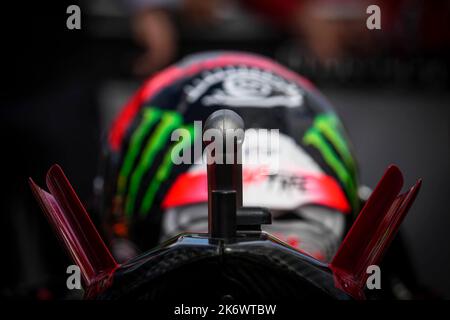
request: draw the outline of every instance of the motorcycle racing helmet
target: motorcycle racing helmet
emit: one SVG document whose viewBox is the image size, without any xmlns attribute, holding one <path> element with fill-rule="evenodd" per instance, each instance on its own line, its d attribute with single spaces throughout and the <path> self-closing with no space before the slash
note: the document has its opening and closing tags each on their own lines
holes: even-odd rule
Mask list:
<svg viewBox="0 0 450 320">
<path fill-rule="evenodd" d="M 113 252 L 119 260 L 134 256 L 134 250 L 145 250 L 170 237 L 184 231 L 207 232 L 207 206 L 206 167 L 201 154 L 192 151 L 183 163 L 173 163 L 173 152 L 182 146 L 184 151 L 194 149 L 203 136 L 195 125 L 203 123 L 210 114 L 219 109 L 232 109 L 244 119 L 246 126 L 243 154 L 250 156 L 243 161 L 243 205 L 267 207 L 272 212 L 273 222 L 265 230 L 298 249 L 324 261 L 331 259 L 359 209 L 357 166 L 344 127 L 331 105 L 308 80 L 269 59 L 253 54 L 234 52 L 209 52 L 190 56 L 148 79 L 117 116 L 108 135 L 103 170 L 101 212 L 113 245 Z M 262 150 L 270 156 L 268 161 L 250 161 L 251 155 Z M 189 134 L 179 141 L 173 141 L 172 132 L 181 128 Z M 258 137 L 252 140 L 252 134 Z"/>
</svg>

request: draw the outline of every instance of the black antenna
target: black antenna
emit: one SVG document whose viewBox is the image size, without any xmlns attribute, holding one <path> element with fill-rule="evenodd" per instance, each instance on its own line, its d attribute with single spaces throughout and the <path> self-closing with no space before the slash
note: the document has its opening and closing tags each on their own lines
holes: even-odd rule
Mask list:
<svg viewBox="0 0 450 320">
<path fill-rule="evenodd" d="M 207 162 L 208 188 L 208 220 L 210 237 L 215 238 L 233 238 L 236 234 L 236 210 L 242 207 L 242 146 L 244 138 L 244 121 L 238 114 L 230 110 L 223 109 L 217 111 L 210 115 L 206 121 L 203 133 L 204 140 L 209 140 L 204 142 Z"/>
</svg>

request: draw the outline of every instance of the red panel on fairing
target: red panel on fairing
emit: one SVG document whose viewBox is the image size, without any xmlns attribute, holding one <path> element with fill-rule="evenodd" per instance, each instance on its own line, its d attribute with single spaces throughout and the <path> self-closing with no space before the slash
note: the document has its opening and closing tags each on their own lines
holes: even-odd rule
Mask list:
<svg viewBox="0 0 450 320">
<path fill-rule="evenodd" d="M 402 221 L 416 197 L 421 185 L 421 179 L 406 192 L 399 195 L 403 184 L 403 175 L 396 166 L 390 166 L 387 170 L 358 216 L 329 266 L 334 275 L 335 285 L 357 299 L 364 299 L 364 289 L 368 277 L 367 268 L 371 265 L 378 265 L 398 230 Z"/>
<path fill-rule="evenodd" d="M 30 177 L 30 185 L 35 196 L 39 202 L 50 223 L 54 228 L 58 236 L 63 242 L 66 249 L 74 261 L 80 268 L 87 289 L 87 294 L 93 294 L 104 286 L 109 276 L 118 266 L 99 234 L 82 204 L 63 172 L 61 168 L 57 165 L 53 165 L 48 172 L 46 182 L 51 193 L 46 192 L 35 184 Z"/>
</svg>

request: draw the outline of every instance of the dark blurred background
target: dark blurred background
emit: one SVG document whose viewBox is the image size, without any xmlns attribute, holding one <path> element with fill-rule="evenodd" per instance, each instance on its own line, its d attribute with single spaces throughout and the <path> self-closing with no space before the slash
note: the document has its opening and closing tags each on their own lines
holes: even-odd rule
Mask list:
<svg viewBox="0 0 450 320">
<path fill-rule="evenodd" d="M 443 297 L 450 298 L 450 212 L 448 208 L 450 84 L 450 2 L 444 1 L 279 0 L 106 0 L 64 1 L 49 4 L 33 1 L 8 2 L 0 6 L 1 54 L 0 129 L 2 141 L 1 156 L 2 173 L 0 212 L 0 245 L 2 256 L 0 283 L 0 296 L 47 299 L 65 296 L 65 271 L 69 261 L 62 251 L 32 196 L 26 180 L 30 176 L 43 186 L 45 173 L 51 164 L 60 163 L 85 204 L 92 205 L 93 183 L 98 166 L 101 139 L 117 111 L 145 78 L 187 54 L 199 51 L 221 49 L 251 51 L 269 56 L 312 80 L 336 107 L 349 131 L 359 162 L 362 182 L 373 188 L 388 164 L 396 163 L 404 170 L 407 185 L 420 176 L 424 181 L 423 188 L 402 228 L 419 281 Z M 75 3 L 81 7 L 81 30 L 66 29 L 67 7 Z M 366 8 L 371 3 L 381 7 L 381 30 L 368 30 Z"/>
</svg>

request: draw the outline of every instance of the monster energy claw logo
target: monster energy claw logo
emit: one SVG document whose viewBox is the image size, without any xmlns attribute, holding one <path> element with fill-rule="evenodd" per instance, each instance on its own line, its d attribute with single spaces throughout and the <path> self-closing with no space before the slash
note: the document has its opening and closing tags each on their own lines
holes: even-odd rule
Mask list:
<svg viewBox="0 0 450 320">
<path fill-rule="evenodd" d="M 148 172 L 158 154 L 164 149 L 168 142 L 172 131 L 181 126 L 183 121 L 181 115 L 172 111 L 164 111 L 154 108 L 145 108 L 142 113 L 139 125 L 133 133 L 120 170 L 117 185 L 117 195 L 125 200 L 124 209 L 126 215 L 131 216 L 135 210 L 138 192 L 140 189 L 144 175 Z M 161 163 L 157 169 L 154 178 L 152 179 L 145 192 L 139 210 L 142 215 L 146 214 L 152 206 L 154 198 L 161 184 L 169 175 L 172 167 L 171 154 L 172 147 L 164 155 Z M 180 144 L 191 143 L 192 141 L 184 139 L 179 142 Z M 189 132 L 193 131 L 192 126 L 183 126 Z"/>
<path fill-rule="evenodd" d="M 344 131 L 342 125 L 336 115 L 331 113 L 325 113 L 317 116 L 314 120 L 312 127 L 307 130 L 303 138 L 304 145 L 310 145 L 318 149 L 325 161 L 332 169 L 343 185 L 346 192 L 351 202 L 354 209 L 358 209 L 358 200 L 356 192 L 357 188 L 356 183 L 356 165 L 351 154 L 349 147 L 344 136 Z"/>
</svg>

